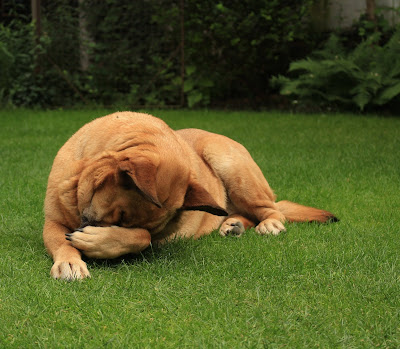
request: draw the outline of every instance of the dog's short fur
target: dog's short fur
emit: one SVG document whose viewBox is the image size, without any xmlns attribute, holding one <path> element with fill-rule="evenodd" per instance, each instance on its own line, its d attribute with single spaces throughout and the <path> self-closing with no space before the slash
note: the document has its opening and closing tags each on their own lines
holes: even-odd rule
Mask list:
<svg viewBox="0 0 400 349">
<path fill-rule="evenodd" d="M 45 203 L 45 221 L 43 235 L 45 246 L 55 262 L 50 272 L 54 278 L 67 279 L 78 279 L 89 277 L 90 273 L 81 258 L 81 253 L 91 258 L 113 258 L 129 253 L 138 253 L 146 248 L 153 242 L 161 242 L 175 236 L 197 238 L 219 228 L 221 235 L 241 235 L 246 228 L 254 226 L 258 233 L 275 235 L 285 230 L 283 223 L 287 221 L 311 221 L 324 222 L 337 219 L 329 212 L 284 201 L 275 202 L 275 196 L 259 168 L 243 146 L 226 137 L 196 129 L 172 130 L 163 121 L 150 115 L 130 112 L 118 112 L 95 120 L 84 126 L 67 141 L 57 154 L 49 177 Z"/>
</svg>

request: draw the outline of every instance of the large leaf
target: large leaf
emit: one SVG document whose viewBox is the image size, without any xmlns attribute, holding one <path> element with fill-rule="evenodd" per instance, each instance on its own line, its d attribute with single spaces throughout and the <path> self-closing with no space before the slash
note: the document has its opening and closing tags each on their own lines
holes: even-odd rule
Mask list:
<svg viewBox="0 0 400 349">
<path fill-rule="evenodd" d="M 382 105 L 385 104 L 400 94 L 400 81 L 395 84 L 395 85 L 385 88 L 379 95 L 379 96 L 374 99 L 374 103 L 378 105 Z"/>
<path fill-rule="evenodd" d="M 363 111 L 365 106 L 369 103 L 371 99 L 371 95 L 366 91 L 362 91 L 354 96 L 352 99 L 354 103 L 358 106 L 361 111 Z"/>
<path fill-rule="evenodd" d="M 292 72 L 302 70 L 309 71 L 307 72 L 312 72 L 320 62 L 313 60 L 309 58 L 306 59 L 297 61 L 296 61 L 290 64 L 289 70 L 287 71 Z"/>
<path fill-rule="evenodd" d="M 188 94 L 187 99 L 189 108 L 190 108 L 201 102 L 203 98 L 203 96 L 201 92 L 195 90 Z"/>
</svg>

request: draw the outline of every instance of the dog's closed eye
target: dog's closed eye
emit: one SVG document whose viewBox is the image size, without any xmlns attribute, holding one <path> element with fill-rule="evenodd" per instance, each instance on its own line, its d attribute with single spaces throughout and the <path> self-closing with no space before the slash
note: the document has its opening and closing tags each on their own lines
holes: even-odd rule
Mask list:
<svg viewBox="0 0 400 349">
<path fill-rule="evenodd" d="M 125 211 L 121 210 L 119 219 L 117 223 L 114 225 L 121 226 L 122 226 L 122 223 L 123 225 L 125 215 Z"/>
</svg>

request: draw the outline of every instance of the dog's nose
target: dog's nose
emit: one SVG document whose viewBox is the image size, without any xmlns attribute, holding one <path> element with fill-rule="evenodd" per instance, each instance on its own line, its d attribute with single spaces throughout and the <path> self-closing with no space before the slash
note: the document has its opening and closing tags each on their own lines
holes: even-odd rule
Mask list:
<svg viewBox="0 0 400 349">
<path fill-rule="evenodd" d="M 81 223 L 80 228 L 83 228 L 90 225 L 89 223 L 89 219 L 85 216 L 83 215 L 81 218 Z"/>
<path fill-rule="evenodd" d="M 97 222 L 92 220 L 85 215 L 84 214 L 81 218 L 81 224 L 79 228 L 81 229 L 86 227 L 89 226 L 96 226 L 97 224 Z"/>
</svg>

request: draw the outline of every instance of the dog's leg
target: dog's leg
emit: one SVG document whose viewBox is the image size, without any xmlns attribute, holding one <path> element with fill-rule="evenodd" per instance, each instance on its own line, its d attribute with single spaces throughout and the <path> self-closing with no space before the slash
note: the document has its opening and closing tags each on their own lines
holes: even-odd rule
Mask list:
<svg viewBox="0 0 400 349">
<path fill-rule="evenodd" d="M 65 234 L 71 231 L 63 225 L 53 221 L 46 219 L 44 226 L 43 237 L 46 248 L 49 254 L 50 254 L 54 261 L 50 274 L 53 278 L 58 279 L 72 280 L 75 279 L 82 279 L 86 277 L 91 277 L 85 262 L 81 259 L 81 253 L 65 239 Z"/>
<path fill-rule="evenodd" d="M 215 135 L 206 142 L 202 152 L 203 157 L 221 179 L 226 189 L 233 212 L 241 215 L 253 221 L 257 222 L 256 231 L 261 234 L 272 234 L 276 235 L 285 230 L 283 223 L 285 222 L 285 216 L 280 212 L 275 204 L 275 196 L 262 172 L 246 149 L 240 144 L 226 137 Z"/>
<path fill-rule="evenodd" d="M 105 258 L 103 259 L 115 258 L 128 253 L 139 253 L 151 244 L 151 235 L 147 230 L 138 228 L 125 228 L 116 226 L 106 227 L 101 227 L 87 226 L 72 233 L 68 233 L 65 238 L 70 241 L 73 247 L 78 249 L 87 256 L 91 258 Z"/>
<path fill-rule="evenodd" d="M 231 215 L 222 223 L 219 229 L 219 232 L 221 236 L 233 236 L 240 237 L 245 231 L 247 229 L 255 226 L 254 222 L 251 221 L 244 217 L 240 215 Z"/>
</svg>

